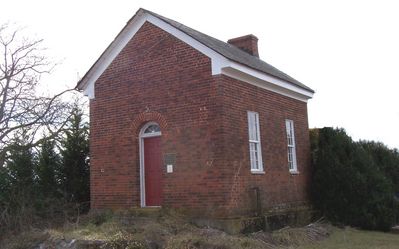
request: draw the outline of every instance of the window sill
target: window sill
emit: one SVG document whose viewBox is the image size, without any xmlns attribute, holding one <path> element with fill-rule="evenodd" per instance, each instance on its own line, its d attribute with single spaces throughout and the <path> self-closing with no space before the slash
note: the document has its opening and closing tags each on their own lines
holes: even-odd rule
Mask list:
<svg viewBox="0 0 399 249">
<path fill-rule="evenodd" d="M 265 172 L 263 171 L 257 171 L 251 170 L 251 174 L 265 174 Z"/>
<path fill-rule="evenodd" d="M 301 173 L 298 171 L 290 171 L 290 174 L 293 175 L 298 175 Z"/>
</svg>

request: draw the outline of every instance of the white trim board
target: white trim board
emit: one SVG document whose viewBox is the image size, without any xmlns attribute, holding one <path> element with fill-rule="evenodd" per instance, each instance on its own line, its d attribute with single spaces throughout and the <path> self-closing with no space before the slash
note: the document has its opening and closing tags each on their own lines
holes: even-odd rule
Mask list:
<svg viewBox="0 0 399 249">
<path fill-rule="evenodd" d="M 208 47 L 176 28 L 162 20 L 140 9 L 134 17 L 130 20 L 126 26 L 105 51 L 98 60 L 88 72 L 79 84 L 83 90 L 84 94 L 91 99 L 95 98 L 94 84 L 102 74 L 142 26 L 146 21 L 158 27 L 179 39 L 205 55 L 211 59 L 212 75 L 217 75 L 224 74 L 228 76 L 263 88 L 287 96 L 306 102 L 313 96 L 312 92 L 306 90 L 296 86 L 288 82 L 238 63 L 230 60 Z"/>
<path fill-rule="evenodd" d="M 230 77 L 270 91 L 298 100 L 305 102 L 312 97 L 313 94 L 294 86 L 290 84 L 286 86 L 286 83 L 282 81 L 277 78 L 272 77 L 268 75 L 258 74 L 255 70 L 255 74 L 249 74 L 242 71 L 236 68 L 232 67 L 226 67 L 222 69 L 222 74 Z M 259 76 L 257 77 L 253 75 Z"/>
</svg>

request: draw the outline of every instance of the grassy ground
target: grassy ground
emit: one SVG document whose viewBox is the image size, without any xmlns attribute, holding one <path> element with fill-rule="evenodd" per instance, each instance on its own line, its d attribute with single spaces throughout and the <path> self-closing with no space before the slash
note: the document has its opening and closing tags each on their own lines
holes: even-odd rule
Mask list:
<svg viewBox="0 0 399 249">
<path fill-rule="evenodd" d="M 41 244 L 45 244 L 45 248 L 54 248 L 61 243 L 68 242 L 74 239 L 93 242 L 98 240 L 103 244 L 93 248 L 118 248 L 141 249 L 154 248 L 177 249 L 226 249 L 230 248 L 237 249 L 250 248 L 291 249 L 295 248 L 302 249 L 322 249 L 337 248 L 366 249 L 370 248 L 387 249 L 399 248 L 399 234 L 362 231 L 351 228 L 340 229 L 325 223 L 316 223 L 300 228 L 285 228 L 271 233 L 261 232 L 245 235 L 230 235 L 218 230 L 209 228 L 199 228 L 189 223 L 181 217 L 173 214 L 145 217 L 130 213 L 124 213 L 116 215 L 109 213 L 87 215 L 80 218 L 79 222 L 69 223 L 54 229 L 34 230 L 15 236 L 10 236 L 0 243 L 0 249 L 13 249 L 34 248 Z"/>
<path fill-rule="evenodd" d="M 303 245 L 297 248 L 300 249 L 362 249 L 399 249 L 399 234 L 394 234 L 388 233 L 367 231 L 359 230 L 351 228 L 347 228 L 343 229 L 333 228 L 330 236 L 323 240 L 315 243 Z"/>
</svg>

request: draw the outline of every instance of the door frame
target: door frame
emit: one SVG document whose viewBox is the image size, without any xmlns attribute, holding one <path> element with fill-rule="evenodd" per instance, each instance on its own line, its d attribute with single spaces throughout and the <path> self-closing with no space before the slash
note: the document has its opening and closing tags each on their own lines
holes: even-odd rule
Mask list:
<svg viewBox="0 0 399 249">
<path fill-rule="evenodd" d="M 141 207 L 147 207 L 146 205 L 145 184 L 145 173 L 144 152 L 144 140 L 145 138 L 154 137 L 158 137 L 162 135 L 161 131 L 157 132 L 149 133 L 144 133 L 147 128 L 151 125 L 158 125 L 159 127 L 159 124 L 155 122 L 146 122 L 148 123 L 144 124 L 140 131 L 139 136 L 139 147 L 140 167 L 140 197 Z"/>
</svg>

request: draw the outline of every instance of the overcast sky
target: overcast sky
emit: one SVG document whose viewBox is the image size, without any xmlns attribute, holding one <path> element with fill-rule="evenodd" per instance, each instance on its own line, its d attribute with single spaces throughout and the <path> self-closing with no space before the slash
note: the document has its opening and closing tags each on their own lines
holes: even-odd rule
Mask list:
<svg viewBox="0 0 399 249">
<path fill-rule="evenodd" d="M 399 1 L 392 0 L 358 1 L 353 0 L 339 1 L 286 1 L 282 0 L 268 1 L 238 1 L 228 0 L 170 1 L 129 0 L 97 1 L 79 0 L 60 1 L 40 0 L 0 0 L 0 23 L 8 22 L 26 27 L 25 32 L 32 36 L 42 38 L 53 60 L 61 63 L 53 73 L 42 79 L 54 89 L 61 89 L 75 86 L 78 76 L 82 77 L 103 51 L 140 7 L 156 12 L 223 41 L 251 33 L 259 38 L 259 52 L 262 59 L 312 88 L 316 91 L 314 98 L 308 102 L 310 128 L 329 126 L 345 128 L 354 139 L 378 140 L 393 148 L 399 148 Z"/>
</svg>

